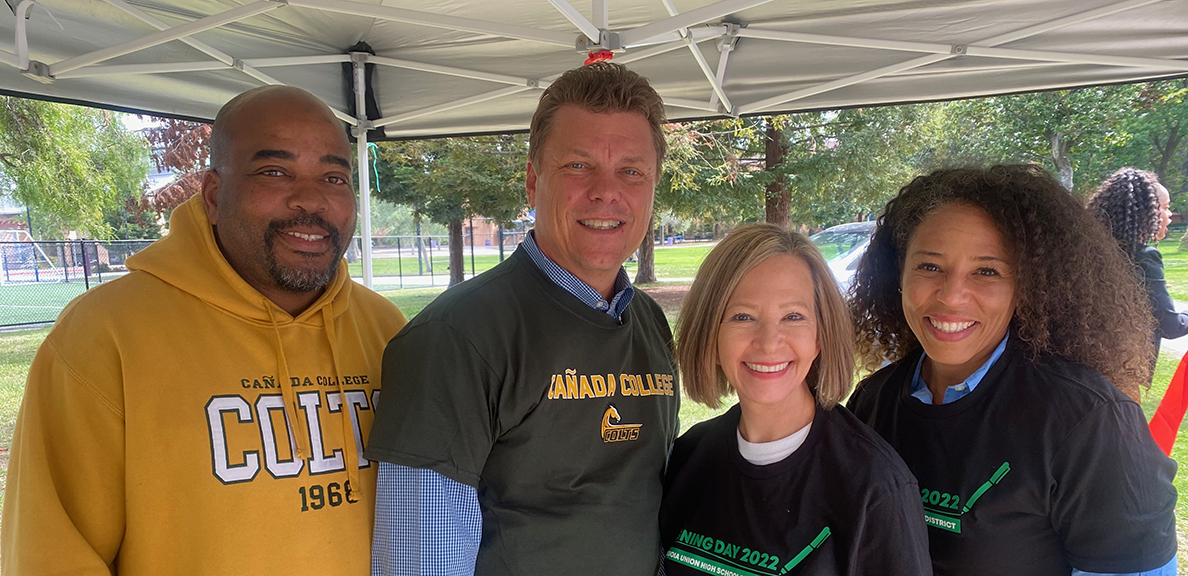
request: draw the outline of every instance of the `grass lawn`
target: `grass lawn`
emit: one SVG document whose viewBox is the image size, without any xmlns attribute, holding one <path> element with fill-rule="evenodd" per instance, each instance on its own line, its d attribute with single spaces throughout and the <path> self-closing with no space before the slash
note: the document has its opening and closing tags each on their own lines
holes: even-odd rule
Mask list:
<svg viewBox="0 0 1188 576">
<path fill-rule="evenodd" d="M 657 279 L 682 278 L 692 278 L 696 273 L 698 268 L 713 246 L 706 244 L 687 246 L 657 247 L 654 253 L 654 263 Z M 625 265 L 628 272 L 633 278 L 637 270 L 637 263 L 632 262 Z"/>
<path fill-rule="evenodd" d="M 1185 232 L 1174 232 L 1169 234 L 1157 247 L 1161 254 L 1163 259 L 1165 277 L 1169 293 L 1174 300 L 1188 301 L 1188 250 L 1180 250 L 1179 245 Z"/>
<path fill-rule="evenodd" d="M 0 508 L 3 504 L 3 489 L 6 483 L 6 474 L 14 429 L 24 391 L 26 378 L 36 350 L 49 332 L 49 328 L 8 332 L 0 332 Z"/>
<path fill-rule="evenodd" d="M 402 311 L 406 318 L 410 320 L 436 298 L 446 288 L 424 288 L 420 289 L 408 289 L 380 292 L 391 301 Z"/>
</svg>

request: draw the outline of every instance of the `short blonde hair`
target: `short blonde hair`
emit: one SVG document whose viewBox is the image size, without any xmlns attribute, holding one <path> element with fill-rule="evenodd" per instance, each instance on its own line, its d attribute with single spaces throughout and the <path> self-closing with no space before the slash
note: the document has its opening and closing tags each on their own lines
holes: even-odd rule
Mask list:
<svg viewBox="0 0 1188 576">
<path fill-rule="evenodd" d="M 812 273 L 819 353 L 805 378 L 818 404 L 829 410 L 848 394 L 853 383 L 854 355 L 854 331 L 848 308 L 824 259 L 815 245 L 803 235 L 769 224 L 749 224 L 737 228 L 712 250 L 700 267 L 682 306 L 676 329 L 678 361 L 682 375 L 685 393 L 692 399 L 713 408 L 720 407 L 722 398 L 734 392 L 717 361 L 718 333 L 729 300 L 742 277 L 767 258 L 778 255 L 793 255 L 803 260 Z"/>
<path fill-rule="evenodd" d="M 663 100 L 645 78 L 621 65 L 609 62 L 600 62 L 567 71 L 549 85 L 542 94 L 530 124 L 529 157 L 534 164 L 538 163 L 544 142 L 551 132 L 553 119 L 559 109 L 567 105 L 572 105 L 593 113 L 609 113 L 628 112 L 640 114 L 648 121 L 657 157 L 657 168 L 659 169 L 668 150 L 663 126 L 666 122 Z M 566 135 L 566 137 L 580 137 L 580 135 Z"/>
</svg>

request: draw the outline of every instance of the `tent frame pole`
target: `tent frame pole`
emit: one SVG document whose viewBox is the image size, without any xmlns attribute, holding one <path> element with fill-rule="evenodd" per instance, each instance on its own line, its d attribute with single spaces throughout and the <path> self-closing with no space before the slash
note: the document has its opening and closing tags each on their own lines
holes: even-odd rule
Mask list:
<svg viewBox="0 0 1188 576">
<path fill-rule="evenodd" d="M 716 108 L 718 103 L 714 100 L 720 101 L 723 113 L 732 114 L 733 105 L 725 92 L 719 79 L 708 63 L 696 42 L 692 38 L 688 28 L 682 28 L 677 31 L 712 88 L 713 94 L 709 105 Z M 680 15 L 670 0 L 662 0 L 665 7 L 671 18 Z"/>
<path fill-rule="evenodd" d="M 351 52 L 351 59 L 353 67 L 356 120 L 355 132 L 357 147 L 357 168 L 361 214 L 361 236 L 363 283 L 370 290 L 373 286 L 372 250 L 371 243 L 371 205 L 370 166 L 367 133 L 372 124 L 367 120 L 366 99 L 366 81 L 365 66 L 370 55 L 362 52 Z"/>
<path fill-rule="evenodd" d="M 170 28 L 113 46 L 63 60 L 50 65 L 50 74 L 55 75 L 172 41 L 186 37 L 273 10 L 284 6 L 284 4 L 269 0 L 258 1 L 174 27 Z"/>
<path fill-rule="evenodd" d="M 583 34 L 588 38 L 597 43 L 601 41 L 602 31 L 596 26 L 582 15 L 574 6 L 565 0 L 548 0 L 561 14 Z"/>
</svg>

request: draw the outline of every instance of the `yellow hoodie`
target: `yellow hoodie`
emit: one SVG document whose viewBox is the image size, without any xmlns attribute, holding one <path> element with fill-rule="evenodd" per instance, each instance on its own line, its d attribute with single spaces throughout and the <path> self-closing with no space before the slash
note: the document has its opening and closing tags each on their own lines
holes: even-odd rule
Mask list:
<svg viewBox="0 0 1188 576">
<path fill-rule="evenodd" d="M 0 558 L 5 576 L 52 574 L 172 575 L 177 574 L 368 574 L 377 466 L 361 457 L 379 395 L 382 352 L 406 320 L 390 301 L 351 282 L 344 262 L 323 295 L 296 319 L 269 301 L 235 273 L 218 249 L 199 196 L 174 210 L 170 234 L 127 261 L 130 274 L 84 293 L 63 311 L 32 364 L 12 446 L 0 534 Z"/>
</svg>

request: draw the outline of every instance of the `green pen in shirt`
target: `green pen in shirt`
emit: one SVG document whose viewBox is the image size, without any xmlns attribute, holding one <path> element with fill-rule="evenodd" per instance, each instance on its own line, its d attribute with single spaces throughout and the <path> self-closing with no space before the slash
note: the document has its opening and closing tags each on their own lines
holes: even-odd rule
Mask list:
<svg viewBox="0 0 1188 576">
<path fill-rule="evenodd" d="M 1010 471 L 1009 462 L 1004 462 L 997 470 L 990 479 L 981 485 L 966 502 L 963 507 L 962 514 L 967 513 L 980 497 L 991 487 L 999 483 L 1004 476 Z"/>
</svg>

